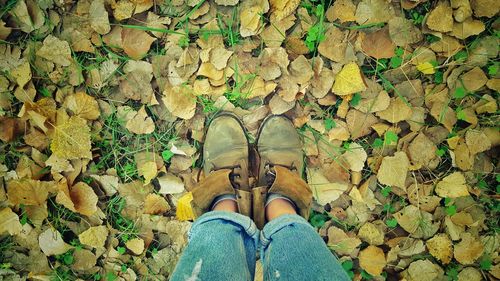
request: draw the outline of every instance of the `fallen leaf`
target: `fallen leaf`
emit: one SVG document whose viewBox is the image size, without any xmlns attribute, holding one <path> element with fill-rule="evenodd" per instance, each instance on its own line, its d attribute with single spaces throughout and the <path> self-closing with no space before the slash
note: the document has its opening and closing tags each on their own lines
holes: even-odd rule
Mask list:
<svg viewBox="0 0 500 281">
<path fill-rule="evenodd" d="M 366 90 L 366 86 L 359 68 L 356 63 L 347 63 L 342 69 L 335 78 L 335 81 L 333 85 L 332 90 L 335 94 L 342 96 L 352 94 Z"/>
<path fill-rule="evenodd" d="M 98 33 L 102 35 L 109 33 L 111 29 L 108 17 L 108 14 L 104 6 L 104 0 L 97 0 L 91 2 L 89 10 L 89 18 L 91 27 Z"/>
<path fill-rule="evenodd" d="M 500 10 L 500 4 L 498 1 L 494 0 L 471 0 L 470 3 L 471 6 L 475 16 L 478 17 L 486 17 L 490 18 L 496 15 L 497 15 Z"/>
<path fill-rule="evenodd" d="M 355 14 L 356 10 L 356 6 L 357 5 L 353 4 L 352 0 L 339 0 L 334 2 L 332 6 L 329 7 L 325 14 L 326 17 L 328 21 L 333 22 L 338 19 L 341 23 L 349 22 L 351 21 L 355 21 L 356 19 Z"/>
<path fill-rule="evenodd" d="M 313 168 L 308 170 L 307 174 L 308 178 L 308 183 L 311 188 L 313 192 L 313 197 L 319 204 L 324 205 L 336 200 L 347 190 L 348 186 L 346 183 L 332 183 L 328 181 L 328 180 L 319 169 Z"/>
<path fill-rule="evenodd" d="M 407 185 L 405 184 L 408 170 L 410 164 L 406 153 L 402 152 L 396 152 L 393 157 L 389 156 L 384 157 L 382 161 L 379 169 L 377 174 L 377 178 L 380 183 L 386 185 L 399 187 L 405 190 Z"/>
<path fill-rule="evenodd" d="M 144 207 L 144 212 L 145 214 L 156 215 L 160 215 L 166 212 L 170 209 L 170 207 L 167 202 L 162 196 L 155 194 L 148 194 L 145 200 Z"/>
<path fill-rule="evenodd" d="M 90 96 L 83 92 L 78 92 L 72 95 L 68 95 L 65 100 L 64 105 L 67 109 L 75 115 L 82 118 L 89 120 L 96 120 L 100 116 L 100 112 L 98 104 L 94 97 Z"/>
<path fill-rule="evenodd" d="M 454 256 L 457 261 L 462 264 L 465 265 L 473 264 L 478 258 L 482 256 L 484 249 L 484 247 L 480 240 L 475 237 L 470 233 L 462 233 L 462 240 L 458 244 L 454 245 Z"/>
<path fill-rule="evenodd" d="M 347 114 L 346 119 L 347 126 L 351 135 L 351 138 L 354 140 L 369 134 L 372 130 L 371 126 L 372 126 L 378 122 L 378 120 L 373 114 L 369 113 L 363 113 L 357 110 L 350 109 Z"/>
<path fill-rule="evenodd" d="M 145 56 L 149 50 L 151 45 L 151 44 L 157 39 L 147 34 L 147 32 L 139 29 L 131 28 L 123 28 L 121 32 L 121 36 L 123 48 L 125 53 L 131 58 L 135 60 L 139 60 Z"/>
<path fill-rule="evenodd" d="M 367 158 L 367 154 L 363 147 L 359 144 L 354 142 L 349 144 L 349 148 L 342 156 L 345 161 L 349 164 L 349 168 L 351 171 L 360 172 L 362 171 L 365 164 L 365 162 Z"/>
<path fill-rule="evenodd" d="M 55 131 L 51 143 L 50 148 L 55 155 L 63 159 L 76 159 L 83 158 L 92 159 L 91 149 L 90 130 L 87 124 L 87 121 L 77 116 L 72 116 L 64 123 L 55 127 Z"/>
<path fill-rule="evenodd" d="M 433 74 L 435 73 L 435 69 L 431 62 L 424 62 L 422 63 L 417 65 L 417 70 L 418 70 L 424 74 L 430 75 L 428 74 Z"/>
<path fill-rule="evenodd" d="M 440 181 L 436 185 L 435 191 L 437 195 L 443 198 L 455 198 L 464 196 L 468 196 L 469 194 L 464 176 L 461 172 L 455 172 L 445 177 Z"/>
<path fill-rule="evenodd" d="M 104 247 L 104 246 L 109 234 L 109 232 L 106 226 L 100 225 L 102 226 L 97 226 L 91 227 L 85 231 L 78 235 L 78 237 L 81 243 L 88 246 L 95 248 L 100 248 Z"/>
<path fill-rule="evenodd" d="M 97 261 L 97 257 L 90 251 L 86 249 L 78 249 L 80 250 L 74 252 L 73 254 L 74 262 L 71 266 L 72 270 L 83 271 L 88 270 L 92 268 L 96 265 Z"/>
<path fill-rule="evenodd" d="M 41 206 L 45 205 L 47 199 L 49 195 L 55 193 L 57 189 L 55 182 L 50 181 L 41 181 L 23 178 L 25 179 L 21 179 L 11 180 L 7 182 L 7 193 L 10 203 L 16 205 L 24 204 L 25 205 L 32 205 Z"/>
<path fill-rule="evenodd" d="M 12 236 L 13 235 L 19 235 L 22 230 L 22 226 L 19 220 L 19 218 L 17 214 L 13 212 L 11 208 L 7 207 L 5 208 L 0 209 L 0 216 L 2 219 L 0 222 L 0 235 L 7 233 Z"/>
<path fill-rule="evenodd" d="M 452 246 L 453 246 L 452 242 L 446 234 L 439 234 L 428 240 L 427 239 L 426 245 L 429 251 L 429 253 L 444 264 L 449 264 L 453 257 L 453 250 Z"/>
<path fill-rule="evenodd" d="M 385 109 L 376 113 L 376 115 L 383 119 L 392 123 L 396 123 L 402 121 L 408 120 L 412 115 L 412 107 L 409 105 L 404 97 L 396 97 L 391 99 L 389 106 Z"/>
<path fill-rule="evenodd" d="M 474 67 L 473 69 L 464 74 L 461 78 L 463 85 L 468 91 L 473 92 L 478 90 L 482 87 L 487 83 L 488 79 L 482 70 L 478 67 Z"/>
<path fill-rule="evenodd" d="M 404 276 L 405 280 L 417 281 L 440 280 L 444 278 L 444 271 L 437 265 L 427 259 L 419 260 L 412 262 L 409 266 L 407 270 L 402 273 L 402 276 Z"/>
<path fill-rule="evenodd" d="M 431 29 L 435 31 L 443 32 L 448 32 L 452 31 L 453 27 L 453 22 L 452 9 L 449 5 L 447 1 L 440 1 L 436 7 L 430 12 L 427 18 L 426 25 Z"/>
<path fill-rule="evenodd" d="M 400 211 L 394 214 L 394 217 L 397 221 L 400 226 L 406 231 L 411 234 L 411 237 L 418 238 L 422 238 L 426 239 L 431 237 L 438 231 L 439 227 L 439 222 L 433 223 L 433 218 L 430 213 L 419 210 L 416 206 L 409 205 Z"/>
<path fill-rule="evenodd" d="M 341 229 L 333 226 L 328 229 L 328 246 L 333 250 L 339 255 L 343 256 L 347 255 L 352 256 L 356 256 L 359 249 L 358 249 L 361 244 L 362 243 L 360 239 L 354 236 L 350 237 Z"/>
<path fill-rule="evenodd" d="M 71 50 L 68 42 L 61 40 L 54 36 L 49 34 L 43 41 L 43 45 L 36 53 L 36 55 L 48 60 L 56 64 L 63 66 L 69 66 L 73 61 L 71 54 Z"/>
<path fill-rule="evenodd" d="M 142 254 L 144 251 L 145 247 L 144 240 L 140 238 L 135 238 L 128 240 L 125 244 L 125 245 L 133 254 L 138 255 Z"/>
<path fill-rule="evenodd" d="M 457 119 L 455 113 L 452 108 L 447 105 L 444 103 L 439 102 L 434 102 L 430 111 L 431 116 L 438 122 L 442 124 L 443 124 L 446 129 L 451 132 L 453 129 L 453 127 L 457 121 Z"/>
<path fill-rule="evenodd" d="M 192 87 L 187 85 L 183 85 L 181 86 L 175 86 L 169 89 L 166 89 L 163 93 L 162 101 L 166 104 L 165 105 L 171 114 L 182 119 L 190 119 L 194 116 L 196 107 L 196 99 L 193 95 Z"/>
<path fill-rule="evenodd" d="M 38 240 L 40 248 L 45 255 L 47 256 L 60 255 L 65 253 L 69 250 L 73 248 L 72 246 L 64 242 L 61 234 L 57 230 L 52 228 L 48 228 L 43 232 L 39 235 Z"/>
<path fill-rule="evenodd" d="M 418 166 L 427 167 L 433 169 L 437 167 L 438 161 L 432 161 L 438 157 L 436 153 L 437 147 L 424 133 L 419 133 L 408 146 L 408 155 L 410 159 L 413 164 Z"/>
<path fill-rule="evenodd" d="M 133 118 L 127 121 L 126 126 L 127 130 L 135 134 L 151 134 L 155 129 L 155 125 L 152 119 L 147 114 L 144 106 L 141 107 L 141 108 Z"/>
<path fill-rule="evenodd" d="M 462 40 L 467 38 L 471 36 L 477 35 L 484 31 L 485 30 L 485 26 L 483 22 L 479 20 L 475 20 L 471 18 L 469 18 L 464 21 L 459 23 L 455 22 L 453 25 L 453 29 L 451 33 L 450 34 L 455 37 Z"/>
<path fill-rule="evenodd" d="M 396 46 L 389 36 L 389 28 L 383 28 L 371 33 L 367 34 L 364 38 L 361 45 L 364 52 L 368 55 L 377 59 L 390 58 L 394 56 L 394 50 Z"/>
<path fill-rule="evenodd" d="M 483 280 L 483 276 L 481 272 L 473 267 L 467 267 L 461 270 L 457 277 L 457 280 L 459 281 L 479 281 Z"/>
<path fill-rule="evenodd" d="M 412 21 L 408 20 L 403 17 L 395 17 L 390 19 L 388 23 L 388 28 L 390 37 L 396 46 L 405 46 L 416 43 L 420 42 L 423 38 L 421 31 L 414 25 Z"/>
<path fill-rule="evenodd" d="M 375 246 L 370 245 L 365 249 L 361 251 L 358 258 L 360 267 L 371 275 L 376 276 L 380 276 L 382 272 L 386 265 L 386 258 L 383 250 Z"/>
<path fill-rule="evenodd" d="M 368 222 L 361 226 L 359 230 L 358 235 L 362 240 L 370 244 L 371 245 L 380 245 L 384 244 L 384 231 L 374 224 L 369 222 Z"/>
<path fill-rule="evenodd" d="M 385 23 L 395 16 L 395 12 L 393 6 L 387 2 L 383 0 L 362 0 L 358 5 L 355 13 L 356 21 L 359 25 L 371 24 L 376 23 Z"/>
<path fill-rule="evenodd" d="M 487 150 L 491 149 L 492 146 L 490 140 L 484 132 L 485 131 L 479 130 L 467 130 L 465 134 L 465 140 L 468 148 L 471 155 L 475 155 L 481 152 L 487 151 Z"/>
<path fill-rule="evenodd" d="M 92 216 L 98 209 L 97 204 L 98 198 L 94 191 L 90 186 L 83 182 L 79 182 L 69 188 L 66 184 L 59 184 L 59 191 L 56 197 L 56 202 L 64 206 L 70 210 L 87 216 Z"/>
<path fill-rule="evenodd" d="M 276 115 L 282 114 L 288 111 L 294 107 L 295 106 L 295 102 L 294 101 L 290 102 L 287 102 L 283 100 L 280 96 L 275 94 L 271 99 L 269 102 L 269 106 L 272 113 Z"/>
</svg>

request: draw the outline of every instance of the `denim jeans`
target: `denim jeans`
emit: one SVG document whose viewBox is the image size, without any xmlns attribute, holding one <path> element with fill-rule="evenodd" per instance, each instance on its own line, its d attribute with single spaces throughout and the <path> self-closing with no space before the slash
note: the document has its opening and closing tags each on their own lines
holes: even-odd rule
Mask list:
<svg viewBox="0 0 500 281">
<path fill-rule="evenodd" d="M 304 219 L 297 215 L 283 215 L 267 223 L 261 232 L 251 219 L 240 214 L 220 211 L 212 211 L 203 215 L 194 222 L 189 233 L 189 243 L 178 263 L 170 280 L 209 281 L 213 280 L 222 281 L 254 280 L 256 253 L 260 245 L 260 256 L 262 261 L 265 280 L 350 280 L 338 261 L 326 246 L 324 242 L 311 225 Z"/>
</svg>

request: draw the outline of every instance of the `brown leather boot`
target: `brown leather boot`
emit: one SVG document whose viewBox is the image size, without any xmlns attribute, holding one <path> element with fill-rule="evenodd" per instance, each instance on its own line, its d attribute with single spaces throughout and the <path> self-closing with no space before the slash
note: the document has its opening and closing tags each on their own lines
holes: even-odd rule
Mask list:
<svg viewBox="0 0 500 281">
<path fill-rule="evenodd" d="M 309 214 L 309 210 L 312 200 L 312 194 L 311 190 L 305 181 L 301 178 L 304 167 L 304 162 L 301 138 L 290 120 L 282 116 L 269 116 L 263 122 L 260 127 L 257 139 L 257 149 L 260 157 L 258 179 L 258 187 L 252 190 L 253 196 L 253 218 L 259 228 L 262 228 L 265 223 L 265 205 L 268 194 L 274 194 L 285 197 L 293 202 L 299 214 L 307 219 Z"/>
<path fill-rule="evenodd" d="M 240 120 L 234 114 L 223 112 L 215 117 L 209 125 L 205 135 L 205 139 L 203 147 L 203 170 L 205 175 L 205 179 L 199 182 L 197 186 L 192 190 L 193 196 L 192 206 L 195 213 L 198 216 L 210 210 L 216 198 L 223 195 L 235 195 L 239 211 L 239 213 L 249 216 L 251 215 L 251 196 L 249 182 L 249 145 L 245 130 Z"/>
</svg>

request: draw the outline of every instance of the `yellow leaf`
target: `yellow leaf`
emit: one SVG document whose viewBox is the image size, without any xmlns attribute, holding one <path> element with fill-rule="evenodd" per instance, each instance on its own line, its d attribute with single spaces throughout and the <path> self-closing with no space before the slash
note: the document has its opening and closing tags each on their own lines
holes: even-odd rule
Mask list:
<svg viewBox="0 0 500 281">
<path fill-rule="evenodd" d="M 191 201 L 193 200 L 193 196 L 191 192 L 189 192 L 185 194 L 178 200 L 177 204 L 176 217 L 179 221 L 181 221 L 194 220 L 195 216 L 191 205 Z"/>
<path fill-rule="evenodd" d="M 335 94 L 340 96 L 353 94 L 359 92 L 366 90 L 366 86 L 361 73 L 359 67 L 356 63 L 352 62 L 345 65 L 335 78 L 335 82 L 334 82 L 332 90 Z"/>
<path fill-rule="evenodd" d="M 55 132 L 50 147 L 53 153 L 57 156 L 64 159 L 74 159 L 85 158 L 92 159 L 91 149 L 90 130 L 85 120 L 77 116 L 73 116 L 64 123 L 55 127 Z"/>
<path fill-rule="evenodd" d="M 67 96 L 63 105 L 68 109 L 75 115 L 88 120 L 95 120 L 99 117 L 100 113 L 98 104 L 94 97 L 90 96 L 83 92 L 78 92 L 74 94 Z"/>
<path fill-rule="evenodd" d="M 36 180 L 26 179 L 21 179 L 19 180 L 12 180 L 7 183 L 7 190 L 8 196 L 10 203 L 16 205 L 20 204 L 41 206 L 45 204 L 49 194 L 55 192 L 57 188 L 55 182 L 44 182 Z"/>
<path fill-rule="evenodd" d="M 144 184 L 146 185 L 150 183 L 152 179 L 154 179 L 156 177 L 157 173 L 157 166 L 155 162 L 153 161 L 148 161 L 139 166 L 138 167 L 138 173 L 143 176 L 145 180 Z"/>
<path fill-rule="evenodd" d="M 419 64 L 416 66 L 417 70 L 418 70 L 424 74 L 434 74 L 435 72 L 434 66 L 429 62 L 424 62 L 420 64 Z"/>
<path fill-rule="evenodd" d="M 106 241 L 109 234 L 109 232 L 106 226 L 101 225 L 101 226 L 90 227 L 89 229 L 85 231 L 78 235 L 78 237 L 81 243 L 95 248 L 100 248 L 104 247 Z"/>
<path fill-rule="evenodd" d="M 367 248 L 360 252 L 359 257 L 359 261 L 360 267 L 370 274 L 374 276 L 379 276 L 382 272 L 386 264 L 386 258 L 384 253 L 382 249 L 375 246 L 368 246 Z"/>
<path fill-rule="evenodd" d="M 0 209 L 0 216 L 2 219 L 0 222 L 0 234 L 3 234 L 7 232 L 11 235 L 16 235 L 20 233 L 22 229 L 22 225 L 20 223 L 18 215 L 12 211 L 12 209 L 7 207 L 7 208 Z"/>
<path fill-rule="evenodd" d="M 88 216 L 92 215 L 97 211 L 97 207 L 98 197 L 90 186 L 83 182 L 79 182 L 70 188 L 65 184 L 59 184 L 59 192 L 56 197 L 56 202 L 75 212 Z"/>
</svg>

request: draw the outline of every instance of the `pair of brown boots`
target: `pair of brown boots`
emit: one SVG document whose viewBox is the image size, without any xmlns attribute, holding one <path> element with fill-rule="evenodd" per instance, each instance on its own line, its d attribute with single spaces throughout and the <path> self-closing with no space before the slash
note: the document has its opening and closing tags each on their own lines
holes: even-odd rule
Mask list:
<svg viewBox="0 0 500 281">
<path fill-rule="evenodd" d="M 301 138 L 290 120 L 285 117 L 273 115 L 266 118 L 261 125 L 257 138 L 256 147 L 258 156 L 254 162 L 250 160 L 250 146 L 244 126 L 237 116 L 230 113 L 221 113 L 212 120 L 206 132 L 203 153 L 205 179 L 199 182 L 192 192 L 193 196 L 192 206 L 197 216 L 211 210 L 215 199 L 234 195 L 239 209 L 239 213 L 251 217 L 259 228 L 263 227 L 266 222 L 265 215 L 265 205 L 269 195 L 283 197 L 293 202 L 299 214 L 307 219 L 312 199 L 312 192 L 308 185 L 301 177 L 304 167 Z M 256 187 L 251 187 L 249 181 L 250 170 L 258 171 Z"/>
</svg>

